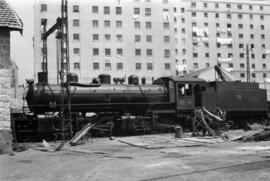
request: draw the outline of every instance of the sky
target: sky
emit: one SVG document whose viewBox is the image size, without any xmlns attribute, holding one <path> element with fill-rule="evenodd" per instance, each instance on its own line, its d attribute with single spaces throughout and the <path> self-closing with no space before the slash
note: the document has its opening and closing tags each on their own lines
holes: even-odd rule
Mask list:
<svg viewBox="0 0 270 181">
<path fill-rule="evenodd" d="M 19 84 L 21 84 L 25 83 L 25 79 L 34 78 L 34 74 L 33 51 L 33 40 L 32 40 L 34 32 L 34 27 L 33 8 L 33 4 L 34 0 L 6 0 L 13 8 L 22 20 L 24 25 L 23 28 L 23 32 L 22 36 L 18 31 L 13 31 L 11 34 L 11 59 L 16 62 L 19 68 Z"/>
</svg>

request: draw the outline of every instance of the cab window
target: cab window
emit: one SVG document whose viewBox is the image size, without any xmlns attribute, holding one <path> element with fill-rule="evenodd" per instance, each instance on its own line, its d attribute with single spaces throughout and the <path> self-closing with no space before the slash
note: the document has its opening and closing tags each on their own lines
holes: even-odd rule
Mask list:
<svg viewBox="0 0 270 181">
<path fill-rule="evenodd" d="M 192 96 L 192 85 L 190 84 L 178 84 L 178 95 L 181 96 Z"/>
</svg>

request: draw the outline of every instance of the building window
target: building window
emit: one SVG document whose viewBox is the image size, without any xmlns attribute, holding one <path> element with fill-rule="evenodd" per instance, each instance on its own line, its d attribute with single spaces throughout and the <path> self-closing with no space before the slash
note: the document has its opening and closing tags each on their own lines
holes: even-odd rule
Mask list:
<svg viewBox="0 0 270 181">
<path fill-rule="evenodd" d="M 175 6 L 174 8 L 174 12 L 177 12 L 177 8 Z"/>
<path fill-rule="evenodd" d="M 194 52 L 193 54 L 193 58 L 197 58 L 198 57 L 198 53 Z"/>
<path fill-rule="evenodd" d="M 185 12 L 185 8 L 181 8 L 181 13 L 184 13 Z"/>
<path fill-rule="evenodd" d="M 238 24 L 238 28 L 241 29 L 243 29 L 243 24 Z"/>
<path fill-rule="evenodd" d="M 99 24 L 98 20 L 92 20 L 92 26 L 94 27 L 98 27 L 99 25 Z"/>
<path fill-rule="evenodd" d="M 240 43 L 239 46 L 239 48 L 244 48 L 244 44 L 242 43 Z"/>
<path fill-rule="evenodd" d="M 184 35 L 185 31 L 185 28 L 182 28 L 181 30 L 181 34 L 182 32 Z"/>
<path fill-rule="evenodd" d="M 250 38 L 253 39 L 254 39 L 254 34 L 250 34 Z"/>
<path fill-rule="evenodd" d="M 255 58 L 255 54 L 251 54 L 251 58 L 254 59 Z"/>
<path fill-rule="evenodd" d="M 253 15 L 251 13 L 249 16 L 249 19 L 253 20 L 251 19 L 253 19 Z"/>
<path fill-rule="evenodd" d="M 152 36 L 150 35 L 146 35 L 146 42 L 152 42 Z"/>
<path fill-rule="evenodd" d="M 221 57 L 221 53 L 217 53 L 217 57 L 220 58 Z"/>
<path fill-rule="evenodd" d="M 119 56 L 123 56 L 123 49 L 119 48 L 117 50 L 117 55 Z"/>
<path fill-rule="evenodd" d="M 237 7 L 238 9 L 242 9 L 242 5 L 238 4 Z"/>
<path fill-rule="evenodd" d="M 169 49 L 165 49 L 164 52 L 164 57 L 166 58 L 170 57 L 170 50 Z"/>
<path fill-rule="evenodd" d="M 117 37 L 116 38 L 118 42 L 122 42 L 123 40 L 123 36 L 119 34 L 115 36 Z"/>
<path fill-rule="evenodd" d="M 239 38 L 242 39 L 243 39 L 243 34 L 239 34 Z"/>
<path fill-rule="evenodd" d="M 80 49 L 78 48 L 74 48 L 73 51 L 74 56 L 75 55 L 79 55 L 80 53 Z"/>
<path fill-rule="evenodd" d="M 105 34 L 105 41 L 111 41 L 111 35 L 109 34 Z"/>
<path fill-rule="evenodd" d="M 105 70 L 111 70 L 111 63 L 105 63 Z"/>
<path fill-rule="evenodd" d="M 99 63 L 95 62 L 93 64 L 93 69 L 95 70 L 99 70 Z"/>
<path fill-rule="evenodd" d="M 233 63 L 229 63 L 229 68 L 233 68 Z"/>
<path fill-rule="evenodd" d="M 227 18 L 230 19 L 231 19 L 231 14 L 227 14 Z"/>
<path fill-rule="evenodd" d="M 191 2 L 191 7 L 195 8 L 196 6 L 196 2 Z"/>
<path fill-rule="evenodd" d="M 215 3 L 215 8 L 219 8 L 219 4 L 217 3 Z"/>
<path fill-rule="evenodd" d="M 40 11 L 43 12 L 47 12 L 47 4 L 41 4 L 41 8 Z"/>
<path fill-rule="evenodd" d="M 255 64 L 253 63 L 251 67 L 253 68 L 251 69 L 255 69 Z"/>
<path fill-rule="evenodd" d="M 99 35 L 97 34 L 93 34 L 93 41 L 99 41 Z"/>
<path fill-rule="evenodd" d="M 216 37 L 220 37 L 220 33 L 218 31 L 216 34 Z"/>
<path fill-rule="evenodd" d="M 92 13 L 98 13 L 98 6 L 92 6 Z"/>
<path fill-rule="evenodd" d="M 251 5 L 249 5 L 249 10 L 252 10 L 253 8 L 253 6 Z"/>
<path fill-rule="evenodd" d="M 152 22 L 146 22 L 145 27 L 146 25 L 146 29 L 152 29 Z"/>
<path fill-rule="evenodd" d="M 217 12 L 215 15 L 215 18 L 219 18 L 219 14 Z"/>
<path fill-rule="evenodd" d="M 198 63 L 193 63 L 193 69 L 198 69 Z"/>
<path fill-rule="evenodd" d="M 197 25 L 197 23 L 196 22 L 192 22 L 192 27 L 196 27 Z"/>
<path fill-rule="evenodd" d="M 264 16 L 262 15 L 260 15 L 260 20 L 264 20 Z"/>
<path fill-rule="evenodd" d="M 264 30 L 264 25 L 261 25 L 261 30 Z"/>
<path fill-rule="evenodd" d="M 73 12 L 75 13 L 79 13 L 79 6 L 77 5 L 73 5 Z"/>
<path fill-rule="evenodd" d="M 98 56 L 99 54 L 99 49 L 97 48 L 93 48 L 93 56 Z"/>
<path fill-rule="evenodd" d="M 80 69 L 80 63 L 74 63 L 74 69 Z"/>
<path fill-rule="evenodd" d="M 139 35 L 135 35 L 135 42 L 140 42 L 141 40 L 141 36 Z"/>
<path fill-rule="evenodd" d="M 208 68 L 210 67 L 210 63 L 207 63 L 205 64 L 207 69 Z"/>
<path fill-rule="evenodd" d="M 153 70 L 153 64 L 151 63 L 147 63 L 147 70 Z"/>
<path fill-rule="evenodd" d="M 121 15 L 122 13 L 122 8 L 120 7 L 116 7 L 115 12 L 116 10 L 116 15 Z"/>
<path fill-rule="evenodd" d="M 205 57 L 208 58 L 209 58 L 209 53 L 205 53 Z"/>
<path fill-rule="evenodd" d="M 164 36 L 164 43 L 169 43 L 170 41 L 170 37 L 168 36 Z"/>
<path fill-rule="evenodd" d="M 263 34 L 261 34 L 261 39 L 265 39 L 265 35 Z"/>
<path fill-rule="evenodd" d="M 204 15 L 205 18 L 208 18 L 208 13 L 205 12 Z"/>
<path fill-rule="evenodd" d="M 106 6 L 104 8 L 104 14 L 110 14 L 110 7 Z"/>
<path fill-rule="evenodd" d="M 182 23 L 185 23 L 185 18 L 182 17 L 181 20 Z"/>
<path fill-rule="evenodd" d="M 209 43 L 207 42 L 204 43 L 204 44 L 207 49 L 209 47 Z"/>
<path fill-rule="evenodd" d="M 109 28 L 110 26 L 110 21 L 109 20 L 105 20 L 104 23 L 104 27 Z"/>
<path fill-rule="evenodd" d="M 163 28 L 165 29 L 169 29 L 169 22 L 163 22 Z"/>
<path fill-rule="evenodd" d="M 261 46 L 264 50 L 265 48 L 265 44 L 261 44 Z"/>
<path fill-rule="evenodd" d="M 123 70 L 123 63 L 117 63 L 117 70 Z"/>
<path fill-rule="evenodd" d="M 111 56 L 111 49 L 107 48 L 105 50 L 105 56 Z"/>
<path fill-rule="evenodd" d="M 140 8 L 134 8 L 134 15 L 140 15 Z"/>
<path fill-rule="evenodd" d="M 216 47 L 219 48 L 220 48 L 221 44 L 220 43 L 216 43 Z"/>
<path fill-rule="evenodd" d="M 152 56 L 153 54 L 152 49 L 147 49 L 146 53 L 147 51 L 147 56 Z"/>
<path fill-rule="evenodd" d="M 208 4 L 207 3 L 203 3 L 204 8 L 207 8 L 208 6 Z"/>
<path fill-rule="evenodd" d="M 139 21 L 135 21 L 134 24 L 134 28 L 139 29 L 140 29 L 141 25 L 140 27 L 140 22 Z"/>
<path fill-rule="evenodd" d="M 244 58 L 244 53 L 241 53 L 239 54 L 240 58 Z M 240 65 L 240 67 L 241 67 L 241 66 Z"/>
<path fill-rule="evenodd" d="M 151 14 L 151 8 L 145 8 L 145 16 L 150 16 Z"/>
<path fill-rule="evenodd" d="M 169 63 L 165 63 L 165 70 L 170 70 L 171 68 L 171 64 Z"/>
<path fill-rule="evenodd" d="M 254 29 L 254 25 L 252 24 L 250 24 L 250 29 Z"/>
<path fill-rule="evenodd" d="M 136 70 L 141 70 L 141 63 L 136 63 L 135 66 Z"/>
<path fill-rule="evenodd" d="M 196 17 L 196 12 L 192 12 L 192 17 Z"/>
<path fill-rule="evenodd" d="M 244 63 L 240 63 L 240 68 L 245 68 L 245 64 Z"/>
<path fill-rule="evenodd" d="M 252 78 L 256 78 L 256 74 L 254 73 L 252 73 Z"/>
<path fill-rule="evenodd" d="M 116 21 L 116 27 L 118 28 L 122 28 L 122 21 Z"/>
<path fill-rule="evenodd" d="M 263 70 L 264 69 L 266 69 L 266 64 L 264 62 L 262 65 Z"/>
<path fill-rule="evenodd" d="M 79 27 L 80 23 L 79 25 L 79 19 L 74 19 L 73 22 L 73 26 L 75 27 Z"/>
<path fill-rule="evenodd" d="M 240 73 L 240 77 L 243 78 L 245 78 L 245 73 Z"/>
<path fill-rule="evenodd" d="M 263 10 L 263 6 L 260 6 L 260 10 Z"/>
<path fill-rule="evenodd" d="M 231 4 L 226 4 L 226 8 L 231 8 Z"/>
<path fill-rule="evenodd" d="M 232 37 L 232 33 L 228 31 L 227 34 L 227 35 L 230 39 Z"/>
<path fill-rule="evenodd" d="M 230 23 L 228 23 L 227 26 L 227 28 L 231 28 L 232 27 Z"/>
<path fill-rule="evenodd" d="M 135 49 L 135 56 L 141 56 L 141 49 Z"/>
<path fill-rule="evenodd" d="M 263 78 L 267 78 L 267 74 L 265 73 L 263 73 Z"/>
<path fill-rule="evenodd" d="M 242 14 L 238 14 L 238 19 L 242 19 Z"/>
<path fill-rule="evenodd" d="M 73 35 L 73 40 L 75 40 L 79 41 L 80 39 L 80 38 L 79 34 L 75 33 Z"/>
</svg>

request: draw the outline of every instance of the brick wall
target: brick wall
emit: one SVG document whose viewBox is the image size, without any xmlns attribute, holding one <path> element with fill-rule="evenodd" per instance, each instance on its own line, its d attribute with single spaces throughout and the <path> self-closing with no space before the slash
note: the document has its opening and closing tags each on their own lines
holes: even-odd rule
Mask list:
<svg viewBox="0 0 270 181">
<path fill-rule="evenodd" d="M 8 29 L 0 29 L 0 154 L 3 153 L 11 153 L 12 151 L 12 139 L 11 130 L 10 109 L 10 96 L 12 91 L 13 91 L 11 87 L 11 79 L 10 58 L 10 33 Z"/>
<path fill-rule="evenodd" d="M 10 66 L 10 30 L 6 29 L 0 29 L 0 69 L 5 68 L 9 68 Z"/>
</svg>

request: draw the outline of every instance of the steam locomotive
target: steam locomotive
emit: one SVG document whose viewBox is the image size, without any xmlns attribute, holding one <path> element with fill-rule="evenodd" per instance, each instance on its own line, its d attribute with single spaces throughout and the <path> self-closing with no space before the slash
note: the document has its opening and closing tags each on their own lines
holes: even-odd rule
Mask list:
<svg viewBox="0 0 270 181">
<path fill-rule="evenodd" d="M 150 131 L 155 130 L 155 125 L 161 124 L 172 125 L 180 124 L 185 128 L 190 127 L 195 107 L 203 107 L 213 112 L 218 107 L 225 113 L 223 119 L 227 121 L 233 122 L 235 127 L 241 127 L 251 121 L 257 121 L 267 118 L 268 112 L 266 90 L 260 89 L 258 83 L 236 82 L 221 82 L 219 81 L 207 82 L 199 78 L 167 77 L 161 77 L 156 80 L 150 85 L 138 85 L 138 77 L 130 75 L 128 84 L 123 84 L 119 83 L 111 84 L 109 75 L 101 75 L 98 83 L 82 84 L 78 83 L 76 75 L 71 78 L 70 87 L 71 112 L 76 123 L 80 120 L 85 123 L 86 122 L 92 121 L 101 125 L 110 125 L 109 131 L 127 132 L 139 130 Z M 33 131 L 31 134 L 52 134 L 54 130 L 54 122 L 60 122 L 58 114 L 61 108 L 61 101 L 62 97 L 60 85 L 52 85 L 45 82 L 39 82 L 35 84 L 33 81 L 28 81 L 28 90 L 26 95 L 26 99 L 29 109 L 33 114 L 29 117 L 23 119 L 18 117 L 15 120 L 15 128 L 18 133 L 29 126 L 25 126 L 25 122 L 31 126 Z M 87 113 L 95 113 L 95 119 L 88 119 Z M 78 125 L 72 128 L 79 129 Z M 65 102 L 67 102 L 67 97 L 65 97 Z"/>
</svg>

